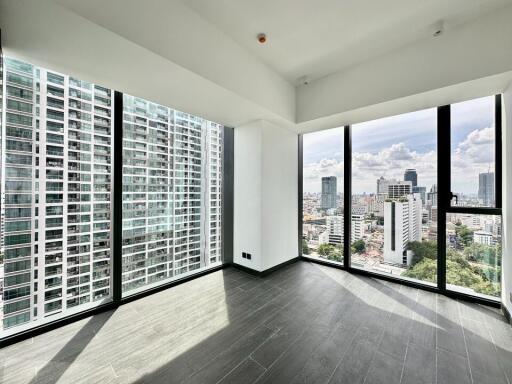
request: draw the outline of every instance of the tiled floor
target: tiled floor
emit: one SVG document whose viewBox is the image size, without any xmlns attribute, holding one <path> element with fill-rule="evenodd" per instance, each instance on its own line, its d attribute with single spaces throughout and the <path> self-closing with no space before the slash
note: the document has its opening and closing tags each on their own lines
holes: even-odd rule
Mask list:
<svg viewBox="0 0 512 384">
<path fill-rule="evenodd" d="M 1 350 L 0 383 L 223 383 L 398 383 L 512 383 L 512 330 L 497 310 L 453 300 L 431 293 L 403 286 L 350 274 L 340 270 L 299 261 L 261 280 L 231 268 L 211 274 L 123 306 L 114 311 L 80 321 Z"/>
</svg>

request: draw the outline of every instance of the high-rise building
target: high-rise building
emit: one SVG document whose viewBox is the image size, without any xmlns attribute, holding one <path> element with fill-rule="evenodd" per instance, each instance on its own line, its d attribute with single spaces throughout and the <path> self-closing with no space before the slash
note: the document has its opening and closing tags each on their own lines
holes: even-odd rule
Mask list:
<svg viewBox="0 0 512 384">
<path fill-rule="evenodd" d="M 328 209 L 336 209 L 337 191 L 337 178 L 334 176 L 329 176 L 327 177 L 322 177 L 322 182 L 321 205 L 321 209 L 327 210 Z"/>
<path fill-rule="evenodd" d="M 88 308 L 110 297 L 111 247 L 112 130 L 112 90 L 39 68 L 17 60 L 5 59 L 5 107 L 2 128 L 2 173 L 1 250 L 4 256 L 3 297 L 3 329 L 43 322 L 48 317 L 54 318 L 60 313 Z"/>
<path fill-rule="evenodd" d="M 396 181 L 398 182 L 388 184 L 388 187 L 387 196 L 392 199 L 401 197 L 412 193 L 412 183 L 409 181 Z"/>
<path fill-rule="evenodd" d="M 495 189 L 494 185 L 495 181 L 494 172 L 479 173 L 479 180 L 478 197 L 481 202 L 484 206 L 494 206 L 495 202 Z"/>
<path fill-rule="evenodd" d="M 418 181 L 417 173 L 416 169 L 406 169 L 404 173 L 404 181 L 409 181 L 413 184 L 412 185 L 413 188 L 417 186 L 417 179 Z"/>
<path fill-rule="evenodd" d="M 411 252 L 407 250 L 407 246 L 410 241 L 421 241 L 421 228 L 422 210 L 421 199 L 418 194 L 409 194 L 398 199 L 386 201 L 384 205 L 384 261 L 393 264 L 410 265 L 412 256 Z"/>
</svg>

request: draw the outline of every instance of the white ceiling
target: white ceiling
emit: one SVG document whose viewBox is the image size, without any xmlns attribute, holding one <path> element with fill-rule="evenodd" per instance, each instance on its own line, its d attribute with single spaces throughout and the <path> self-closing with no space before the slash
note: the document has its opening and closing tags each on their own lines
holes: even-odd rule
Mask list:
<svg viewBox="0 0 512 384">
<path fill-rule="evenodd" d="M 446 30 L 455 28 L 500 7 L 511 4 L 510 0 L 293 0 L 181 0 L 204 18 L 212 23 L 290 82 L 296 84 L 299 77 L 307 76 L 311 79 L 316 79 L 347 68 L 394 50 L 421 39 L 431 38 L 430 26 L 441 19 L 445 20 Z M 261 32 L 267 33 L 267 43 L 262 45 L 257 42 L 256 35 Z"/>
</svg>

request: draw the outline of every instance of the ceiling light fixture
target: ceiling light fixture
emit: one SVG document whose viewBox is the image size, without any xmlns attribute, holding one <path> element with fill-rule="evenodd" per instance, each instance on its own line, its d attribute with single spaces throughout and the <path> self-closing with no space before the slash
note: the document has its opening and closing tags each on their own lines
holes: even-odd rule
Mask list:
<svg viewBox="0 0 512 384">
<path fill-rule="evenodd" d="M 264 44 L 266 41 L 266 35 L 263 33 L 261 33 L 257 35 L 257 40 L 258 38 L 259 43 Z"/>
</svg>

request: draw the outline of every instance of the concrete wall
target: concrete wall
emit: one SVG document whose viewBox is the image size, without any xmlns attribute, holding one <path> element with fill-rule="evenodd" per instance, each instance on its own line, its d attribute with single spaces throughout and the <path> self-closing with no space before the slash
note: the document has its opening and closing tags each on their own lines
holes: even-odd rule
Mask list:
<svg viewBox="0 0 512 384">
<path fill-rule="evenodd" d="M 512 83 L 503 94 L 503 123 L 502 127 L 503 131 L 503 158 L 502 160 L 503 166 L 503 257 L 502 266 L 503 270 L 502 293 L 502 299 L 503 303 L 511 314 L 512 312 L 512 256 Z"/>
<path fill-rule="evenodd" d="M 234 213 L 234 262 L 257 271 L 263 271 L 298 256 L 297 228 L 298 212 L 298 186 L 297 157 L 298 139 L 296 134 L 268 122 L 262 120 L 241 126 L 235 128 Z M 242 252 L 252 253 L 252 260 L 242 259 Z"/>
</svg>

